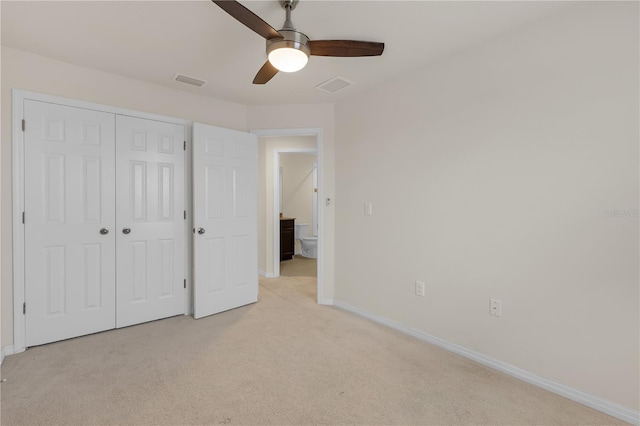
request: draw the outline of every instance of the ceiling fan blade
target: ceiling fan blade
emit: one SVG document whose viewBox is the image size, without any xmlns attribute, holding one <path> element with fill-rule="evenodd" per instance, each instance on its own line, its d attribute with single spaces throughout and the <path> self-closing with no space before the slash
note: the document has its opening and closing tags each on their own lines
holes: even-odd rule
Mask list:
<svg viewBox="0 0 640 426">
<path fill-rule="evenodd" d="M 251 11 L 237 1 L 231 0 L 211 0 L 217 5 L 237 20 L 267 40 L 275 38 L 282 38 L 282 35 L 275 29 Z"/>
<path fill-rule="evenodd" d="M 273 66 L 268 60 L 261 68 L 258 72 L 254 78 L 253 84 L 264 84 L 271 80 L 278 72 L 278 69 Z"/>
<path fill-rule="evenodd" d="M 346 57 L 380 56 L 384 50 L 384 43 L 363 41 L 341 40 L 315 40 L 308 43 L 312 55 L 319 56 Z"/>
</svg>

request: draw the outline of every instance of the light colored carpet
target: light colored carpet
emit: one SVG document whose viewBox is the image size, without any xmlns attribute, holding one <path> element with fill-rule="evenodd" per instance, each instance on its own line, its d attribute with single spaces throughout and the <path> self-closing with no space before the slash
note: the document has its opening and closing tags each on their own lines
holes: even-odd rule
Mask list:
<svg viewBox="0 0 640 426">
<path fill-rule="evenodd" d="M 300 255 L 294 255 L 293 259 L 280 262 L 280 275 L 292 277 L 294 276 L 317 277 L 317 259 L 307 258 L 303 257 Z"/>
<path fill-rule="evenodd" d="M 588 425 L 623 424 L 618 420 L 435 347 L 338 309 L 315 304 L 315 278 L 261 279 L 259 303 L 199 320 L 182 316 L 42 346 L 8 357 L 2 367 L 1 421 L 2 425 L 179 424 L 278 424 L 399 424 L 442 425 L 446 424 L 507 425 Z"/>
</svg>

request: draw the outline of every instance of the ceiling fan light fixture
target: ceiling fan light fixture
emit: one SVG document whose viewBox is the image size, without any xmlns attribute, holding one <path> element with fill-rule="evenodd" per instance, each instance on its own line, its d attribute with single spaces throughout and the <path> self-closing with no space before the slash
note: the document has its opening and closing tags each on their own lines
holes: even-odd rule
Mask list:
<svg viewBox="0 0 640 426">
<path fill-rule="evenodd" d="M 236 0 L 211 0 L 217 5 L 238 21 L 243 24 L 266 40 L 266 51 L 268 59 L 260 69 L 253 80 L 253 84 L 262 85 L 271 80 L 279 71 L 294 72 L 301 70 L 307 64 L 309 55 L 335 57 L 354 57 L 381 56 L 384 50 L 384 43 L 355 40 L 311 40 L 304 34 L 296 30 L 291 19 L 291 12 L 296 6 L 299 0 L 279 0 L 280 5 L 285 9 L 286 18 L 282 29 L 277 30 Z"/>
<path fill-rule="evenodd" d="M 310 53 L 310 49 L 308 46 L 309 39 L 303 34 L 294 30 L 279 30 L 284 39 L 275 39 L 267 40 L 267 53 L 269 62 L 280 71 L 285 72 L 295 72 L 300 70 L 306 66 Z"/>
<path fill-rule="evenodd" d="M 308 57 L 303 51 L 294 48 L 284 47 L 273 50 L 268 54 L 268 59 L 271 64 L 280 71 L 285 72 L 296 72 L 305 67 L 308 61 Z"/>
</svg>

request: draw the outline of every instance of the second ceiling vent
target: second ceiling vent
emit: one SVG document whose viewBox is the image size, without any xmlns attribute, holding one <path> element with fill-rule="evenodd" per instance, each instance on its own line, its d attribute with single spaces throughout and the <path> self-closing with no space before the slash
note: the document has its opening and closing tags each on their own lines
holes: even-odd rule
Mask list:
<svg viewBox="0 0 640 426">
<path fill-rule="evenodd" d="M 207 82 L 203 80 L 177 73 L 174 77 L 174 80 L 180 82 L 192 85 L 198 87 L 203 87 Z"/>
<path fill-rule="evenodd" d="M 349 86 L 354 83 L 342 77 L 335 77 L 315 87 L 322 91 L 332 94 Z"/>
</svg>

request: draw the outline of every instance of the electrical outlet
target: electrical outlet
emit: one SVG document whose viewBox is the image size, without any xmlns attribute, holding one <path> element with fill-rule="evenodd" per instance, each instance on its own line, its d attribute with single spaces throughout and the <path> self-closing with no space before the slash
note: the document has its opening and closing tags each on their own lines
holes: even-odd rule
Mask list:
<svg viewBox="0 0 640 426">
<path fill-rule="evenodd" d="M 372 203 L 368 202 L 364 204 L 364 215 L 368 216 L 372 216 L 373 213 L 372 208 Z"/>
<path fill-rule="evenodd" d="M 494 299 L 490 299 L 490 315 L 498 317 L 501 317 L 501 301 L 499 300 Z"/>
<path fill-rule="evenodd" d="M 424 297 L 425 295 L 425 283 L 420 281 L 415 281 L 415 294 L 418 296 Z"/>
</svg>

